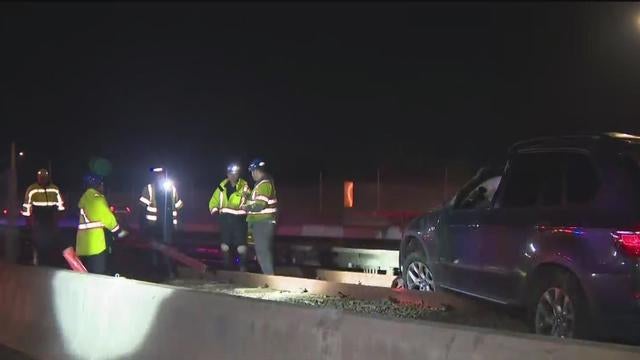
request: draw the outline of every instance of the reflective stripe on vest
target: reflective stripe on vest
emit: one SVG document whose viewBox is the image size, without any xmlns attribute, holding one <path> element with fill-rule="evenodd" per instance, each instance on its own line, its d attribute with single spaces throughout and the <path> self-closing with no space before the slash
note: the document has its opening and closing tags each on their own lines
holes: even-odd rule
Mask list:
<svg viewBox="0 0 640 360">
<path fill-rule="evenodd" d="M 22 205 L 30 208 L 31 205 L 39 207 L 57 206 L 59 211 L 65 210 L 61 196 L 59 190 L 55 188 L 45 188 L 41 189 L 34 189 L 29 191 L 28 196 L 27 203 Z M 56 195 L 56 201 L 32 201 L 33 195 L 37 193 L 51 193 Z M 23 212 L 23 215 L 28 216 L 31 214 L 30 209 Z"/>
<path fill-rule="evenodd" d="M 39 207 L 43 207 L 56 206 L 59 204 L 56 202 L 32 202 L 31 204 L 34 206 Z"/>
<path fill-rule="evenodd" d="M 277 212 L 277 209 L 275 208 L 266 208 L 262 210 L 257 212 L 250 212 L 247 214 L 251 215 L 268 214 L 272 214 Z"/>
<path fill-rule="evenodd" d="M 226 214 L 241 215 L 245 215 L 247 212 L 244 210 L 239 210 L 228 208 L 223 208 L 219 210 L 221 214 L 226 213 Z"/>
<path fill-rule="evenodd" d="M 261 195 L 259 195 L 255 197 L 254 201 L 257 200 L 263 201 L 270 205 L 276 204 L 277 203 L 277 199 L 269 199 L 268 197 Z"/>
<path fill-rule="evenodd" d="M 80 209 L 80 214 L 82 218 L 83 223 L 78 224 L 78 230 L 87 230 L 92 229 L 103 228 L 104 224 L 103 223 L 99 221 L 93 222 L 89 221 L 89 220 L 85 213 L 83 209 Z M 117 224 L 115 228 L 110 231 L 115 232 L 116 232 L 121 228 Z"/>
<path fill-rule="evenodd" d="M 263 201 L 267 203 L 267 207 L 260 211 L 249 211 L 248 214 L 251 215 L 269 214 L 273 214 L 277 212 L 276 203 L 277 205 L 277 198 L 270 199 L 269 197 L 262 195 L 257 195 L 256 192 L 260 185 L 267 182 L 272 182 L 268 180 L 262 180 L 256 184 L 253 190 L 251 195 L 251 199 L 246 203 L 249 205 L 255 204 L 256 201 Z"/>
<path fill-rule="evenodd" d="M 146 205 L 146 209 L 147 213 L 145 217 L 148 220 L 154 222 L 158 220 L 158 209 L 155 205 L 156 205 L 152 184 L 148 184 L 147 188 L 149 195 L 148 199 L 143 196 L 141 196 L 139 200 Z M 174 220 L 174 225 L 177 221 L 178 214 L 176 210 L 183 206 L 182 200 L 178 200 L 174 205 L 175 210 L 172 211 L 172 216 Z M 173 195 L 172 200 L 176 198 L 176 189 L 177 188 L 173 187 L 172 192 Z"/>
<path fill-rule="evenodd" d="M 246 215 L 247 213 L 245 210 L 229 208 L 230 207 L 221 207 L 225 203 L 224 192 L 219 190 L 218 208 L 211 209 L 211 215 L 218 211 L 222 214 L 242 215 Z M 243 195 L 241 201 L 240 206 L 244 205 L 246 199 Z M 248 188 L 247 184 L 243 188 L 243 193 Z M 228 199 L 226 203 L 229 203 Z M 226 192 L 226 187 L 224 191 Z"/>
<path fill-rule="evenodd" d="M 78 225 L 78 229 L 80 230 L 84 230 L 98 228 L 103 228 L 103 224 L 100 222 L 89 222 L 91 223 L 80 224 Z"/>
</svg>

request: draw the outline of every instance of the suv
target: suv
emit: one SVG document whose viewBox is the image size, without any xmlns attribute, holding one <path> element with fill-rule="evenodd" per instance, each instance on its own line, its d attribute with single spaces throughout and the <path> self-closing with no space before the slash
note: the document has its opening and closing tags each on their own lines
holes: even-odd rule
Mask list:
<svg viewBox="0 0 640 360">
<path fill-rule="evenodd" d="M 518 143 L 511 148 L 506 166 L 496 171 L 482 169 L 442 209 L 413 220 L 408 227 L 401 244 L 400 261 L 405 287 L 416 290 L 435 291 L 445 289 L 502 304 L 526 309 L 529 327 L 536 333 L 560 337 L 632 336 L 639 340 L 640 317 L 640 137 L 616 133 L 602 135 L 541 138 Z"/>
</svg>

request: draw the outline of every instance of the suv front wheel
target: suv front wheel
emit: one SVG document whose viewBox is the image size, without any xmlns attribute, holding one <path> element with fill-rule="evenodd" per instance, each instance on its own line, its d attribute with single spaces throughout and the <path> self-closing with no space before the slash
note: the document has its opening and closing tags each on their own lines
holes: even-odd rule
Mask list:
<svg viewBox="0 0 640 360">
<path fill-rule="evenodd" d="M 436 283 L 434 279 L 433 274 L 427 264 L 426 257 L 421 253 L 416 251 L 409 254 L 405 259 L 403 263 L 403 278 L 406 289 L 415 290 L 426 292 L 433 292 L 436 288 Z"/>
</svg>

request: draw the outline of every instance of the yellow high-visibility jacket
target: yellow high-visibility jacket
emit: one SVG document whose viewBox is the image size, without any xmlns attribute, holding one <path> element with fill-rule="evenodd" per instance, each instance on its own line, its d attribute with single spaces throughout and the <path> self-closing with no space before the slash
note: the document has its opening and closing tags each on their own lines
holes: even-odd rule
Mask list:
<svg viewBox="0 0 640 360">
<path fill-rule="evenodd" d="M 94 189 L 89 188 L 82 196 L 78 204 L 80 211 L 79 222 L 76 239 L 76 253 L 80 256 L 86 256 L 99 254 L 106 249 L 106 244 L 104 228 L 114 233 L 120 230 L 116 217 L 111 211 L 104 195 Z"/>
</svg>

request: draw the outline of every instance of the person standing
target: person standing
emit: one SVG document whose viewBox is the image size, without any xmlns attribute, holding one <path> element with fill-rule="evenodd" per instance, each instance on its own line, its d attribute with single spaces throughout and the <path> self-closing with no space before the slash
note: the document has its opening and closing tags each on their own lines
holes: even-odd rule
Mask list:
<svg viewBox="0 0 640 360">
<path fill-rule="evenodd" d="M 24 216 L 28 218 L 28 222 L 31 228 L 32 252 L 32 263 L 36 266 L 40 264 L 52 266 L 54 263 L 53 258 L 56 248 L 56 238 L 58 231 L 58 225 L 57 221 L 58 213 L 64 211 L 65 209 L 61 194 L 59 188 L 51 182 L 49 172 L 45 169 L 40 169 L 37 173 L 37 181 L 28 187 L 26 191 L 21 213 Z"/>
<path fill-rule="evenodd" d="M 104 185 L 101 177 L 94 175 L 86 175 L 84 181 L 86 190 L 80 199 L 78 205 L 80 214 L 78 228 L 76 238 L 76 252 L 89 273 L 106 274 L 107 268 L 107 250 L 105 234 L 105 230 L 117 235 L 118 238 L 123 238 L 129 233 L 120 227 L 115 216 L 111 211 L 104 195 Z"/>
<path fill-rule="evenodd" d="M 259 264 L 264 274 L 274 275 L 274 238 L 276 222 L 277 208 L 277 201 L 275 185 L 273 180 L 267 171 L 266 163 L 260 159 L 255 159 L 249 165 L 249 170 L 255 183 L 255 185 L 248 199 L 241 209 L 247 211 L 247 221 L 249 230 L 253 236 L 255 243 L 255 249 Z"/>
<path fill-rule="evenodd" d="M 154 168 L 150 170 L 155 176 L 155 180 L 145 186 L 139 199 L 140 203 L 143 208 L 144 218 L 142 218 L 142 227 L 144 234 L 152 240 L 150 241 L 160 242 L 169 245 L 173 243 L 173 235 L 178 225 L 179 211 L 183 207 L 183 203 L 172 180 L 168 178 L 166 169 L 162 168 Z M 157 251 L 152 251 L 152 259 L 154 267 L 158 266 L 161 259 L 165 274 L 170 278 L 176 277 L 176 270 L 175 265 L 169 257 L 163 254 L 159 255 Z"/>
<path fill-rule="evenodd" d="M 239 259 L 239 267 L 241 271 L 246 271 L 247 239 L 247 232 L 246 211 L 240 208 L 246 202 L 246 198 L 249 192 L 249 188 L 247 182 L 239 176 L 240 172 L 240 167 L 236 164 L 232 164 L 227 167 L 227 177 L 215 189 L 209 203 L 209 210 L 211 214 L 218 214 L 218 222 L 220 226 L 221 243 L 220 247 L 224 255 L 225 267 L 230 270 L 233 266 L 233 260 L 237 251 Z"/>
</svg>

